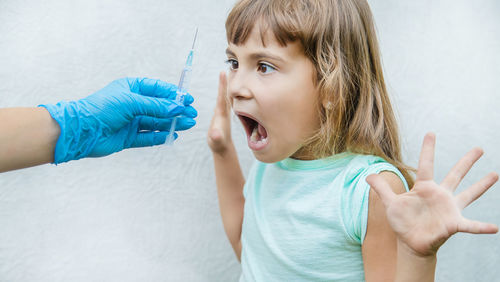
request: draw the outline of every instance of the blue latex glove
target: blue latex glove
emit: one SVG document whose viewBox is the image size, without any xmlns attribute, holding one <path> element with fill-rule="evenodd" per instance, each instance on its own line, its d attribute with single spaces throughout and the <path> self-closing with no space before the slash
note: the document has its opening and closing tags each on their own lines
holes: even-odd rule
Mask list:
<svg viewBox="0 0 500 282">
<path fill-rule="evenodd" d="M 40 106 L 45 107 L 53 118 L 60 124 L 61 133 L 56 145 L 54 160 L 56 164 L 86 157 L 102 157 L 128 148 L 158 145 L 165 143 L 173 118 L 180 115 L 177 120 L 176 130 L 187 130 L 195 125 L 194 119 L 197 115 L 197 111 L 189 105 L 195 100 L 188 93 L 185 97 L 183 105 L 175 101 L 177 86 L 158 80 L 145 78 L 122 78 L 114 81 L 102 89 L 91 95 L 78 101 L 60 102 L 55 105 L 45 104 Z M 175 132 L 173 137 L 178 138 Z"/>
</svg>

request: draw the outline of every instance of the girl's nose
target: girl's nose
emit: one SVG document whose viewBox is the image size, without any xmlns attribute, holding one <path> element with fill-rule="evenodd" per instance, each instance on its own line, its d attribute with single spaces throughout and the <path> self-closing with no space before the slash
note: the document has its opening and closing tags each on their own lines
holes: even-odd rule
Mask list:
<svg viewBox="0 0 500 282">
<path fill-rule="evenodd" d="M 245 77 L 245 73 L 241 70 L 239 70 L 235 72 L 230 72 L 228 75 L 228 94 L 231 99 L 236 99 L 240 100 L 249 99 L 253 96 L 248 86 L 250 82 L 248 78 Z"/>
</svg>

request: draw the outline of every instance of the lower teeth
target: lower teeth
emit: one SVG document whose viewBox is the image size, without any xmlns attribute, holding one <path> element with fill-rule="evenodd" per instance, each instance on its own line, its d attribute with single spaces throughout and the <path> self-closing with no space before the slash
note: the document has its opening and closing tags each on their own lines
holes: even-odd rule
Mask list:
<svg viewBox="0 0 500 282">
<path fill-rule="evenodd" d="M 261 144 L 267 141 L 267 136 L 266 138 L 262 138 L 258 131 L 258 126 L 254 127 L 254 128 L 250 137 L 250 140 L 255 143 L 260 144 Z"/>
<path fill-rule="evenodd" d="M 254 127 L 253 132 L 252 130 L 251 138 L 250 136 L 251 141 L 255 142 L 259 141 L 257 140 L 259 133 L 258 135 L 258 131 L 257 127 Z"/>
</svg>

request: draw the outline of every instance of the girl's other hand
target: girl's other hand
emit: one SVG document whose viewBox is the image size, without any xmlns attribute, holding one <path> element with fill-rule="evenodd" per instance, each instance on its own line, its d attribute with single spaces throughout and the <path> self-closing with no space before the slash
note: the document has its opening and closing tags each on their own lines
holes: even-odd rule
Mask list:
<svg viewBox="0 0 500 282">
<path fill-rule="evenodd" d="M 449 237 L 458 232 L 462 232 L 478 234 L 492 234 L 499 231 L 496 225 L 467 219 L 462 216 L 461 211 L 478 198 L 498 180 L 498 174 L 492 172 L 476 183 L 457 195 L 452 195 L 458 185 L 473 165 L 481 156 L 483 152 L 480 148 L 476 148 L 467 153 L 450 171 L 441 184 L 437 184 L 433 179 L 435 135 L 430 133 L 425 136 L 420 157 L 415 185 L 409 192 L 397 195 L 392 191 L 390 187 L 380 175 L 370 175 L 366 180 L 377 193 L 386 207 L 388 221 L 398 237 L 399 244 L 407 248 L 415 255 L 421 257 L 434 256 L 439 248 Z"/>
<path fill-rule="evenodd" d="M 225 72 L 221 72 L 219 78 L 219 84 L 218 95 L 216 105 L 209 130 L 208 131 L 207 142 L 213 153 L 224 154 L 232 142 L 231 135 L 230 106 L 227 100 L 227 80 Z"/>
</svg>

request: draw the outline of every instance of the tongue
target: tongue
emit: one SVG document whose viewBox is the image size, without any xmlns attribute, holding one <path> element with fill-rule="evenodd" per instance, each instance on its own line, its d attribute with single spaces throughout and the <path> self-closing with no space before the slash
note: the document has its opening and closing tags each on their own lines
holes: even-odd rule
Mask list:
<svg viewBox="0 0 500 282">
<path fill-rule="evenodd" d="M 267 138 L 267 132 L 265 128 L 259 124 L 258 125 L 258 132 L 261 137 L 261 139 L 263 139 Z"/>
</svg>

